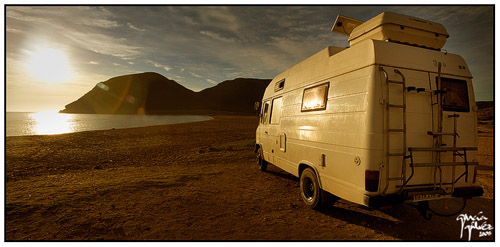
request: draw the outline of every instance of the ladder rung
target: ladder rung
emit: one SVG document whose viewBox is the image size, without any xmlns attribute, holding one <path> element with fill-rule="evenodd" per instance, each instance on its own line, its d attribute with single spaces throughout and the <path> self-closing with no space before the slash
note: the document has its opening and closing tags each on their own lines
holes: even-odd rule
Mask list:
<svg viewBox="0 0 500 247">
<path fill-rule="evenodd" d="M 428 131 L 427 134 L 430 135 L 436 136 L 443 135 L 449 135 L 453 136 L 457 134 L 455 133 L 433 133 L 432 131 Z"/>
<path fill-rule="evenodd" d="M 403 153 L 388 153 L 388 156 L 405 156 L 405 154 Z"/>
<path fill-rule="evenodd" d="M 401 108 L 405 108 L 405 105 L 400 105 L 392 104 L 388 104 L 388 107 Z"/>
<path fill-rule="evenodd" d="M 389 132 L 405 132 L 405 130 L 403 129 L 388 129 Z"/>
<path fill-rule="evenodd" d="M 408 92 L 421 93 L 432 93 L 435 91 L 421 88 L 418 88 L 413 90 L 411 89 L 407 90 Z"/>
<path fill-rule="evenodd" d="M 387 80 L 387 83 L 391 83 L 396 84 L 404 85 L 404 83 L 405 82 L 401 81 Z"/>
<path fill-rule="evenodd" d="M 451 135 L 452 136 L 456 134 L 454 133 L 433 133 L 433 135 Z"/>
<path fill-rule="evenodd" d="M 410 164 L 411 166 L 416 167 L 430 167 L 447 166 L 458 166 L 473 165 L 477 165 L 480 163 L 476 162 L 444 162 L 440 163 L 416 163 Z"/>
<path fill-rule="evenodd" d="M 429 148 L 423 148 L 413 147 L 408 149 L 410 150 L 408 151 L 431 151 L 440 152 L 459 151 L 463 151 L 470 150 L 472 151 L 477 150 L 477 147 L 458 147 L 452 148 L 454 147 L 442 148 L 437 148 L 433 147 Z"/>
</svg>

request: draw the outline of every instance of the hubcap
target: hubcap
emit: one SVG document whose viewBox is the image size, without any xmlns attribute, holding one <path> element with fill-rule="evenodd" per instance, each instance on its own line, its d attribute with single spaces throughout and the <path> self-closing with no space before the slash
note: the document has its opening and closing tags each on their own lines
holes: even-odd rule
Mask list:
<svg viewBox="0 0 500 247">
<path fill-rule="evenodd" d="M 312 201 L 314 197 L 314 185 L 311 179 L 306 177 L 303 181 L 303 192 L 304 196 L 307 201 Z"/>
</svg>

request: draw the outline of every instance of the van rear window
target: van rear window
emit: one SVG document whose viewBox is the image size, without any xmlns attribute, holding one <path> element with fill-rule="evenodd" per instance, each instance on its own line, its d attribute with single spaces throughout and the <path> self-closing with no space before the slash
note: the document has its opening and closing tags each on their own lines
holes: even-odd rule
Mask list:
<svg viewBox="0 0 500 247">
<path fill-rule="evenodd" d="M 313 87 L 307 88 L 304 91 L 303 95 L 301 111 L 303 112 L 305 111 L 326 110 L 328 91 L 329 87 L 329 83 L 325 83 Z"/>
<path fill-rule="evenodd" d="M 455 79 L 447 78 L 441 78 L 442 88 L 443 90 L 447 90 L 443 97 L 443 110 L 446 111 L 465 112 L 469 112 L 469 100 L 467 86 L 467 82 L 464 80 Z M 437 77 L 436 82 L 437 84 Z"/>
</svg>

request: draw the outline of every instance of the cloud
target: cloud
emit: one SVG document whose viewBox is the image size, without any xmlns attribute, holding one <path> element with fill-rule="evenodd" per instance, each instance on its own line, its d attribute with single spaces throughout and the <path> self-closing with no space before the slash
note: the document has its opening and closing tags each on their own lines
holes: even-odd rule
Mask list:
<svg viewBox="0 0 500 247">
<path fill-rule="evenodd" d="M 6 28 L 6 32 L 17 33 L 23 33 L 24 31 L 18 29 L 12 28 Z"/>
<path fill-rule="evenodd" d="M 83 33 L 76 31 L 66 31 L 68 32 L 61 34 L 82 48 L 90 50 L 97 53 L 119 57 L 133 57 L 141 54 L 142 48 L 138 46 L 128 45 L 127 39 L 115 37 L 99 33 Z"/>
<path fill-rule="evenodd" d="M 440 23 L 452 23 L 455 25 L 470 21 L 483 16 L 485 11 L 485 6 L 449 6 L 445 8 L 441 6 L 430 6 L 426 8 L 413 7 L 415 8 L 399 7 L 395 7 L 395 12 L 417 17 L 428 20 Z"/>
<path fill-rule="evenodd" d="M 170 71 L 172 68 L 168 66 L 160 64 L 156 62 L 149 60 L 145 62 L 151 64 L 154 66 L 158 68 L 162 68 L 167 71 Z"/>
<path fill-rule="evenodd" d="M 201 34 L 221 41 L 228 42 L 232 42 L 236 41 L 235 39 L 231 38 L 222 37 L 221 35 L 210 31 L 200 31 Z"/>
<path fill-rule="evenodd" d="M 90 26 L 98 27 L 103 28 L 115 28 L 121 26 L 115 21 L 114 21 L 103 19 L 83 19 L 82 22 L 84 24 Z"/>
<path fill-rule="evenodd" d="M 32 8 L 12 7 L 6 7 L 6 17 L 22 21 L 29 22 L 38 22 L 47 21 L 47 19 L 39 16 L 34 15 L 30 15 L 29 12 Z"/>
<path fill-rule="evenodd" d="M 130 23 L 127 23 L 127 26 L 132 29 L 138 31 L 142 32 L 147 31 L 146 29 L 142 29 L 135 26 Z"/>
<path fill-rule="evenodd" d="M 233 13 L 232 9 L 225 6 L 218 6 L 216 7 L 210 7 L 196 8 L 201 19 L 202 23 L 206 23 L 210 25 L 215 27 L 220 28 L 231 31 L 238 31 L 241 25 L 240 23 L 240 19 Z"/>
<path fill-rule="evenodd" d="M 188 72 L 193 76 L 198 78 L 202 78 L 202 76 L 198 74 L 192 72 Z"/>
<path fill-rule="evenodd" d="M 194 21 L 193 18 L 185 16 L 184 17 L 184 21 L 189 24 L 194 25 L 198 25 L 198 22 Z"/>
<path fill-rule="evenodd" d="M 206 81 L 214 85 L 218 84 L 217 83 L 216 81 L 210 79 L 206 79 Z"/>
<path fill-rule="evenodd" d="M 99 54 L 108 55 L 119 57 L 133 57 L 141 53 L 142 47 L 131 45 L 123 35 L 117 35 L 112 31 L 120 29 L 121 26 L 113 14 L 105 11 L 101 8 L 91 7 L 81 7 L 59 6 L 51 7 L 43 6 L 33 7 L 29 6 L 13 7 L 6 7 L 8 20 L 7 25 L 13 28 L 25 30 L 37 30 L 32 32 L 26 32 L 25 40 L 44 39 L 48 42 L 64 44 L 66 46 L 76 46 Z"/>
<path fill-rule="evenodd" d="M 95 61 L 90 61 L 89 64 L 96 65 L 100 63 Z"/>
</svg>

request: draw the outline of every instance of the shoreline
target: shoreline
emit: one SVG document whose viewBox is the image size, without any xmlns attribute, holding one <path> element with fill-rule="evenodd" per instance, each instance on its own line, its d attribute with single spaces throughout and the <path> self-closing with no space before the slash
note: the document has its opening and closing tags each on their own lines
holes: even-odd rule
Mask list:
<svg viewBox="0 0 500 247">
<path fill-rule="evenodd" d="M 205 115 L 212 116 L 210 115 L 219 116 L 248 116 L 255 115 L 255 111 L 236 112 L 226 111 L 204 110 L 173 110 L 153 111 L 147 112 L 143 114 L 127 113 L 118 113 L 110 114 L 112 113 L 106 114 L 97 113 L 75 112 L 64 112 L 63 110 L 59 110 L 58 113 L 63 114 L 84 114 L 107 115 L 152 115 L 150 116 L 159 115 L 176 115 L 174 116 L 181 115 Z"/>
<path fill-rule="evenodd" d="M 89 116 L 96 116 L 96 118 L 83 118 L 84 124 L 79 123 L 81 118 L 79 116 L 75 121 L 72 116 L 69 121 L 64 118 L 60 119 L 58 116 L 53 117 L 51 112 L 49 116 L 41 116 L 39 120 L 36 116 L 34 121 L 28 117 L 24 116 L 22 120 L 30 119 L 33 123 L 25 128 L 16 124 L 17 119 L 11 123 L 6 118 L 6 128 L 4 133 L 6 137 L 32 136 L 39 135 L 53 135 L 73 133 L 102 130 L 110 130 L 157 126 L 170 125 L 174 124 L 214 120 L 213 119 L 219 115 L 193 115 L 189 114 L 183 115 L 144 115 L 147 117 L 151 117 L 144 126 L 140 115 L 132 115 L 124 114 L 120 115 L 104 114 L 93 114 Z M 156 117 L 172 117 L 171 119 L 159 120 L 163 122 L 167 121 L 167 123 L 157 123 Z M 124 124 L 127 119 L 118 119 L 129 116 L 134 117 L 130 119 L 135 123 Z M 51 125 L 55 124 L 61 125 L 62 129 L 59 130 L 48 127 L 49 123 Z M 116 122 L 116 124 L 105 123 L 110 120 Z M 40 131 L 36 126 L 37 124 L 43 126 Z M 35 113 L 17 113 L 20 114 L 37 114 Z M 54 113 L 53 114 L 66 114 L 64 113 Z M 103 116 L 103 118 L 99 118 L 99 116 Z"/>
</svg>

